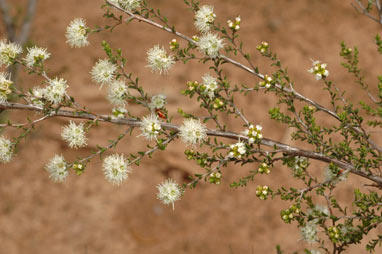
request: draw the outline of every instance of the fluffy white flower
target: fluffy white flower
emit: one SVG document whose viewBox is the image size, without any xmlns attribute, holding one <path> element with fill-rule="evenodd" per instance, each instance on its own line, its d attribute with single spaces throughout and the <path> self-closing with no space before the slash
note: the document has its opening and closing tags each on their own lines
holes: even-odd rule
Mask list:
<svg viewBox="0 0 382 254">
<path fill-rule="evenodd" d="M 215 95 L 214 93 L 215 91 L 218 87 L 217 79 L 213 77 L 209 74 L 207 72 L 202 78 L 204 87 L 203 85 L 202 88 L 204 88 L 204 92 L 208 95 L 211 100 Z"/>
<path fill-rule="evenodd" d="M 112 111 L 113 116 L 112 117 L 113 119 L 124 118 L 126 113 L 128 112 L 126 108 L 122 107 L 117 107 L 119 108 L 113 108 Z"/>
<path fill-rule="evenodd" d="M 141 0 L 112 0 L 114 1 L 109 1 L 111 2 L 116 5 L 117 5 L 126 10 L 133 11 L 138 8 L 139 8 L 141 4 Z"/>
<path fill-rule="evenodd" d="M 247 151 L 245 144 L 246 143 L 240 142 L 238 142 L 238 143 L 230 145 L 230 151 L 228 155 L 228 157 L 233 158 L 241 159 L 243 155 L 245 155 Z"/>
<path fill-rule="evenodd" d="M 73 48 L 80 48 L 89 45 L 88 36 L 88 28 L 84 19 L 80 18 L 75 18 L 77 19 L 72 20 L 66 30 L 66 36 L 67 40 L 66 42 Z"/>
<path fill-rule="evenodd" d="M 251 144 L 258 140 L 262 138 L 261 129 L 262 131 L 262 126 L 258 125 L 254 126 L 251 124 L 248 129 L 247 129 L 242 133 L 245 134 L 248 138 L 248 143 Z"/>
<path fill-rule="evenodd" d="M 327 70 L 326 69 L 327 64 L 323 63 L 322 63 L 319 61 L 313 61 L 312 59 L 312 68 L 308 70 L 308 72 L 314 74 L 316 79 L 317 80 L 321 80 L 319 79 L 325 78 L 329 75 L 329 71 Z"/>
<path fill-rule="evenodd" d="M 28 50 L 27 56 L 24 59 L 26 63 L 27 67 L 32 68 L 34 65 L 43 63 L 44 61 L 50 57 L 50 53 L 48 53 L 46 48 L 42 48 L 35 46 L 31 48 L 26 49 Z"/>
<path fill-rule="evenodd" d="M 200 122 L 200 120 L 190 118 L 184 120 L 182 125 L 179 127 L 179 131 L 180 131 L 179 135 L 185 144 L 194 146 L 198 143 L 201 144 L 206 137 L 207 135 L 207 129 L 205 125 Z"/>
<path fill-rule="evenodd" d="M 11 86 L 13 83 L 9 78 L 10 75 L 6 73 L 2 72 L 0 72 L 0 105 L 2 104 L 6 104 L 8 95 L 12 93 Z"/>
<path fill-rule="evenodd" d="M 124 80 L 118 79 L 120 80 L 116 80 L 110 83 L 110 85 L 108 89 L 108 94 L 107 98 L 111 104 L 117 106 L 117 107 L 126 106 L 127 103 L 126 98 L 128 91 L 127 87 Z"/>
<path fill-rule="evenodd" d="M 129 166 L 128 162 L 124 157 L 123 155 L 114 154 L 107 157 L 103 160 L 103 170 L 106 180 L 112 183 L 112 184 L 119 185 L 128 178 L 128 173 L 131 172 L 131 168 Z"/>
<path fill-rule="evenodd" d="M 146 67 L 150 67 L 152 71 L 153 72 L 157 73 L 162 74 L 162 73 L 167 74 L 168 72 L 172 67 L 175 63 L 174 57 L 172 55 L 168 55 L 165 49 L 164 48 L 159 46 L 160 45 L 155 45 L 154 47 L 148 50 L 147 54 L 147 58 L 148 64 Z"/>
<path fill-rule="evenodd" d="M 10 161 L 11 161 L 13 154 L 13 146 L 11 141 L 3 136 L 0 136 L 0 162 L 2 163 L 6 163 Z"/>
<path fill-rule="evenodd" d="M 22 47 L 16 43 L 11 43 L 10 41 L 8 44 L 6 40 L 1 40 L 0 43 L 0 68 L 2 65 L 6 65 L 7 67 L 14 63 L 14 61 L 18 55 L 22 53 Z"/>
<path fill-rule="evenodd" d="M 87 145 L 86 140 L 84 125 L 85 124 L 81 123 L 77 125 L 72 121 L 70 121 L 69 125 L 63 127 L 63 129 L 61 135 L 63 139 L 64 140 L 68 143 L 69 147 L 73 148 L 77 148 L 86 146 Z"/>
<path fill-rule="evenodd" d="M 166 104 L 166 96 L 162 94 L 158 94 L 151 97 L 151 102 L 149 104 L 149 108 L 152 109 L 159 109 L 163 108 Z"/>
<path fill-rule="evenodd" d="M 101 88 L 104 84 L 109 84 L 114 80 L 116 71 L 117 70 L 117 66 L 109 61 L 108 59 L 99 59 L 98 61 L 93 67 L 91 71 L 92 80 L 96 82 L 97 83 L 101 84 Z"/>
<path fill-rule="evenodd" d="M 50 174 L 49 178 L 53 180 L 55 182 L 61 182 L 65 181 L 68 175 L 67 163 L 62 155 L 55 155 L 49 162 L 45 167 L 45 168 Z"/>
<path fill-rule="evenodd" d="M 151 141 L 154 137 L 155 140 L 157 136 L 160 132 L 161 130 L 161 125 L 159 119 L 158 121 L 158 116 L 154 114 L 151 114 L 142 118 L 140 129 L 142 132 L 143 133 L 138 136 L 144 136 L 146 139 Z"/>
<path fill-rule="evenodd" d="M 345 181 L 347 178 L 348 174 L 343 174 L 342 172 L 344 171 L 340 170 L 339 169 L 338 173 L 334 172 L 333 171 L 330 167 L 326 167 L 324 173 L 324 177 L 325 181 L 330 181 L 334 184 L 336 184 L 340 182 Z"/>
<path fill-rule="evenodd" d="M 208 33 L 202 36 L 197 43 L 197 45 L 199 48 L 201 52 L 212 58 L 216 58 L 219 54 L 219 50 L 223 48 L 224 46 L 224 40 L 218 37 L 218 36 L 219 35 L 208 32 Z"/>
<path fill-rule="evenodd" d="M 302 227 L 301 226 L 301 231 L 302 239 L 308 243 L 314 243 L 318 241 L 317 234 L 318 232 L 317 225 L 314 220 L 309 222 L 307 222 L 306 226 Z"/>
<path fill-rule="evenodd" d="M 179 200 L 183 193 L 183 191 L 175 181 L 171 179 L 168 179 L 157 186 L 158 191 L 157 196 L 158 199 L 164 204 L 169 205 L 167 204 L 172 204 L 173 210 L 174 208 L 174 202 L 178 200 Z"/>
<path fill-rule="evenodd" d="M 53 104 L 60 104 L 63 100 L 66 94 L 66 89 L 68 88 L 67 81 L 61 78 L 59 80 L 57 77 L 54 79 L 49 81 L 49 85 L 46 88 L 44 92 L 44 98 Z"/>
<path fill-rule="evenodd" d="M 195 17 L 195 26 L 199 32 L 200 31 L 202 33 L 206 33 L 211 30 L 210 29 L 211 25 L 214 21 L 216 17 L 216 16 L 213 11 L 213 6 L 203 5 L 205 6 L 201 6 L 200 9 L 196 12 Z"/>
<path fill-rule="evenodd" d="M 45 88 L 35 87 L 32 90 L 32 104 L 39 107 L 43 108 L 44 106 L 44 102 L 43 100 L 46 89 Z"/>
</svg>

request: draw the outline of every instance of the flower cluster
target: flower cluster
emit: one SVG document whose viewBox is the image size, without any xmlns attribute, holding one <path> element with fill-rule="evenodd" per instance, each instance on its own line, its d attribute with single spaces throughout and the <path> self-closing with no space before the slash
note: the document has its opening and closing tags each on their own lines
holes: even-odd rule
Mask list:
<svg viewBox="0 0 382 254">
<path fill-rule="evenodd" d="M 90 73 L 93 81 L 99 84 L 101 84 L 101 87 L 106 84 L 110 84 L 113 80 L 114 81 L 117 68 L 117 66 L 109 61 L 108 59 L 99 59 L 95 65 L 93 67 Z"/>
<path fill-rule="evenodd" d="M 65 126 L 62 131 L 61 135 L 63 139 L 64 140 L 68 143 L 69 147 L 74 148 L 78 148 L 83 147 L 87 145 L 86 140 L 84 125 L 85 124 L 81 123 L 77 126 L 74 122 L 70 121 L 69 125 Z"/>
<path fill-rule="evenodd" d="M 179 44 L 176 39 L 172 39 L 169 44 L 170 44 L 170 50 L 174 51 L 178 49 L 179 48 Z"/>
<path fill-rule="evenodd" d="M 66 30 L 66 36 L 67 40 L 66 42 L 73 48 L 80 48 L 89 45 L 88 37 L 88 33 L 89 29 L 86 24 L 85 20 L 81 18 L 77 18 L 73 20 L 72 20 Z"/>
<path fill-rule="evenodd" d="M 289 209 L 283 210 L 280 213 L 282 220 L 286 223 L 291 223 L 292 220 L 295 219 L 295 216 L 300 213 L 300 208 L 295 205 L 291 205 Z"/>
<path fill-rule="evenodd" d="M 328 228 L 328 235 L 331 241 L 335 243 L 337 243 L 340 239 L 342 235 L 342 233 L 336 226 L 332 226 Z"/>
<path fill-rule="evenodd" d="M 108 88 L 108 94 L 107 98 L 111 104 L 116 106 L 119 107 L 126 106 L 127 103 L 126 98 L 128 91 L 128 89 L 126 85 L 124 80 L 120 79 L 112 81 Z"/>
<path fill-rule="evenodd" d="M 8 95 L 12 93 L 11 86 L 13 83 L 9 78 L 9 74 L 2 72 L 0 72 L 0 105 L 2 104 L 6 104 L 7 102 Z"/>
<path fill-rule="evenodd" d="M 304 227 L 301 227 L 301 231 L 302 239 L 308 243 L 314 243 L 318 241 L 318 239 L 317 235 L 318 231 L 316 221 L 311 221 L 307 223 L 306 224 Z"/>
<path fill-rule="evenodd" d="M 183 191 L 175 181 L 171 179 L 168 179 L 162 183 L 157 186 L 158 191 L 157 196 L 158 199 L 164 204 L 169 205 L 167 204 L 172 204 L 173 210 L 174 208 L 174 202 L 178 200 L 179 200 L 183 193 Z"/>
<path fill-rule="evenodd" d="M 316 80 L 320 80 L 320 79 L 328 77 L 329 73 L 329 72 L 326 68 L 327 64 L 326 63 L 322 63 L 319 61 L 312 61 L 312 68 L 308 70 L 308 72 L 314 74 L 316 79 Z"/>
<path fill-rule="evenodd" d="M 211 183 L 219 185 L 221 183 L 221 179 L 222 177 L 221 173 L 217 172 L 216 173 L 214 172 L 210 174 L 208 180 Z"/>
<path fill-rule="evenodd" d="M 144 136 L 146 139 L 151 141 L 153 138 L 156 139 L 161 130 L 161 125 L 159 119 L 158 121 L 158 116 L 154 114 L 151 114 L 142 118 L 140 129 L 142 132 L 143 133 L 138 136 Z"/>
<path fill-rule="evenodd" d="M 270 173 L 270 169 L 268 164 L 264 163 L 261 163 L 260 167 L 258 168 L 258 172 L 261 174 L 268 174 Z"/>
<path fill-rule="evenodd" d="M 207 135 L 207 129 L 205 125 L 200 122 L 200 120 L 190 118 L 184 120 L 182 125 L 179 128 L 179 135 L 185 144 L 194 146 L 198 143 L 201 144 L 206 137 Z"/>
<path fill-rule="evenodd" d="M 273 78 L 267 75 L 265 75 L 263 81 L 259 82 L 259 86 L 261 87 L 270 88 L 272 84 L 273 79 L 271 79 Z"/>
<path fill-rule="evenodd" d="M 26 49 L 29 51 L 24 59 L 25 62 L 27 67 L 31 68 L 36 65 L 40 65 L 41 64 L 50 57 L 50 53 L 48 53 L 46 48 L 42 48 L 35 46 L 31 48 Z"/>
<path fill-rule="evenodd" d="M 260 140 L 261 138 L 262 140 L 262 135 L 261 130 L 262 132 L 262 126 L 258 125 L 254 126 L 255 125 L 250 124 L 248 129 L 247 129 L 242 133 L 248 137 L 248 143 L 251 144 L 255 143 L 255 142 Z"/>
<path fill-rule="evenodd" d="M 257 186 L 256 191 L 256 195 L 259 199 L 263 200 L 267 199 L 267 197 L 271 192 L 270 188 L 267 186 Z"/>
<path fill-rule="evenodd" d="M 330 181 L 334 184 L 336 184 L 338 183 L 346 180 L 348 176 L 348 174 L 344 174 L 342 169 L 335 167 L 334 167 L 329 166 L 325 168 L 324 173 L 324 177 L 325 181 Z"/>
<path fill-rule="evenodd" d="M 53 104 L 60 104 L 63 100 L 66 94 L 66 89 L 68 88 L 67 81 L 61 78 L 60 79 L 56 77 L 55 79 L 51 80 L 49 80 L 49 84 L 43 91 L 43 95 L 46 100 Z"/>
<path fill-rule="evenodd" d="M 33 105 L 43 108 L 45 103 L 44 103 L 43 99 L 44 97 L 45 89 L 43 88 L 37 87 L 33 87 L 32 92 L 32 100 L 31 100 Z"/>
<path fill-rule="evenodd" d="M 213 11 L 213 6 L 203 5 L 205 6 L 201 6 L 199 10 L 195 13 L 195 26 L 199 32 L 200 31 L 202 33 L 206 33 L 211 30 L 210 29 L 216 17 L 216 16 Z"/>
<path fill-rule="evenodd" d="M 7 67 L 13 64 L 17 56 L 22 53 L 22 47 L 16 43 L 7 42 L 6 40 L 1 40 L 0 43 L 0 68 L 2 65 L 6 65 Z"/>
<path fill-rule="evenodd" d="M 6 163 L 11 161 L 13 154 L 13 148 L 14 148 L 12 143 L 11 140 L 8 139 L 3 136 L 0 136 L 0 162 L 2 163 Z"/>
<path fill-rule="evenodd" d="M 207 72 L 202 78 L 203 82 L 201 85 L 201 89 L 204 93 L 208 95 L 210 99 L 214 98 L 215 94 L 215 91 L 218 87 L 217 79 L 213 77 L 209 74 Z"/>
<path fill-rule="evenodd" d="M 113 108 L 112 111 L 113 118 L 116 119 L 120 118 L 124 118 L 126 113 L 129 112 L 123 107 L 116 107 L 118 108 Z"/>
<path fill-rule="evenodd" d="M 106 180 L 112 183 L 113 184 L 119 185 L 128 178 L 128 173 L 131 172 L 131 168 L 129 166 L 128 162 L 124 157 L 123 155 L 114 154 L 107 157 L 103 160 L 103 170 Z"/>
<path fill-rule="evenodd" d="M 238 17 L 236 17 L 234 21 L 229 20 L 227 21 L 228 25 L 228 27 L 235 31 L 239 30 L 240 28 L 241 19 L 240 16 Z"/>
<path fill-rule="evenodd" d="M 198 46 L 200 51 L 204 53 L 207 56 L 212 58 L 216 58 L 219 54 L 219 50 L 223 48 L 224 46 L 224 40 L 220 38 L 217 34 L 215 34 L 208 32 L 209 33 L 203 35 L 197 42 L 197 46 Z"/>
<path fill-rule="evenodd" d="M 241 159 L 243 155 L 244 155 L 248 152 L 247 151 L 245 143 L 241 142 L 238 142 L 238 143 L 230 145 L 230 151 L 228 155 L 228 157 L 232 158 Z"/>
<path fill-rule="evenodd" d="M 156 109 L 160 109 L 164 108 L 167 102 L 166 100 L 166 96 L 162 94 L 158 94 L 151 97 L 151 101 L 148 106 L 149 106 L 149 108 L 153 110 Z"/>
<path fill-rule="evenodd" d="M 260 53 L 264 55 L 268 53 L 269 46 L 268 42 L 263 42 L 265 41 L 261 42 L 261 44 L 256 46 L 256 48 Z"/>
<path fill-rule="evenodd" d="M 61 182 L 65 181 L 68 175 L 68 167 L 67 163 L 62 155 L 55 155 L 49 162 L 45 167 L 46 171 L 48 171 L 50 173 L 49 178 L 53 180 L 55 182 Z"/>
<path fill-rule="evenodd" d="M 141 0 L 107 0 L 111 3 L 124 9 L 129 11 L 133 11 L 137 9 L 141 6 Z"/>
<path fill-rule="evenodd" d="M 162 74 L 162 73 L 167 74 L 170 69 L 172 68 L 175 63 L 175 60 L 173 56 L 167 54 L 166 50 L 158 45 L 155 45 L 154 47 L 148 50 L 147 54 L 147 58 L 148 64 L 146 67 L 150 67 L 152 71 L 152 72 Z"/>
</svg>

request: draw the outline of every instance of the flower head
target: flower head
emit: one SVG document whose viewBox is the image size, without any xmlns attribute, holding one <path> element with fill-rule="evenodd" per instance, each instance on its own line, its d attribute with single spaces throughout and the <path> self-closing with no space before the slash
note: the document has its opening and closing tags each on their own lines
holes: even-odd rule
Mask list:
<svg viewBox="0 0 382 254">
<path fill-rule="evenodd" d="M 128 162 L 124 157 L 123 155 L 114 154 L 107 157 L 103 160 L 103 170 L 106 180 L 112 183 L 112 184 L 119 185 L 128 178 L 128 173 L 131 172 L 131 168 L 129 166 Z"/>
<path fill-rule="evenodd" d="M 160 132 L 161 130 L 161 125 L 159 119 L 158 121 L 158 116 L 154 114 L 150 114 L 150 115 L 143 117 L 140 128 L 142 132 L 143 133 L 138 136 L 144 136 L 146 139 L 151 141 L 154 137 L 155 140 L 157 136 Z"/>
<path fill-rule="evenodd" d="M 174 202 L 178 200 L 179 200 L 183 193 L 183 191 L 175 181 L 171 179 L 168 179 L 157 186 L 158 191 L 157 196 L 158 199 L 164 204 L 169 205 L 167 204 L 172 204 L 173 210 L 174 208 Z"/>
<path fill-rule="evenodd" d="M 61 78 L 59 80 L 56 76 L 56 78 L 52 80 L 49 80 L 49 84 L 44 91 L 44 98 L 53 104 L 60 104 L 63 100 L 66 94 L 66 89 L 68 88 L 67 81 Z"/>
<path fill-rule="evenodd" d="M 228 155 L 228 157 L 233 158 L 241 159 L 243 155 L 245 155 L 247 153 L 247 149 L 246 148 L 245 143 L 241 142 L 238 142 L 238 143 L 230 145 L 230 151 Z"/>
<path fill-rule="evenodd" d="M 124 118 L 126 113 L 128 112 L 126 108 L 124 107 L 116 107 L 118 108 L 113 108 L 112 111 L 113 116 L 112 117 L 113 119 Z"/>
<path fill-rule="evenodd" d="M 148 50 L 147 54 L 147 58 L 148 64 L 146 67 L 150 67 L 152 71 L 153 72 L 157 73 L 162 74 L 162 73 L 167 74 L 170 69 L 172 68 L 175 63 L 174 57 L 172 55 L 168 55 L 164 47 L 160 47 L 159 45 L 155 45 L 154 47 Z"/>
<path fill-rule="evenodd" d="M 34 87 L 33 86 L 32 93 L 32 104 L 36 106 L 43 107 L 44 107 L 44 101 L 42 100 L 44 97 L 44 93 L 45 95 L 46 88 Z"/>
<path fill-rule="evenodd" d="M 86 142 L 87 138 L 86 139 L 84 125 L 85 124 L 81 123 L 77 125 L 72 121 L 70 121 L 69 125 L 65 126 L 62 131 L 61 135 L 64 141 L 68 142 L 69 147 L 73 148 L 77 148 L 86 146 Z"/>
<path fill-rule="evenodd" d="M 167 103 L 166 98 L 166 96 L 162 94 L 158 94 L 151 97 L 151 102 L 149 104 L 149 108 L 152 109 L 159 109 L 163 108 L 166 104 Z"/>
<path fill-rule="evenodd" d="M 211 30 L 210 29 L 210 28 L 216 17 L 216 16 L 213 11 L 213 6 L 203 5 L 205 6 L 201 6 L 199 10 L 196 12 L 195 17 L 195 26 L 199 32 L 200 31 L 202 33 L 206 33 Z"/>
<path fill-rule="evenodd" d="M 262 131 L 262 126 L 258 125 L 254 126 L 255 125 L 250 124 L 249 128 L 244 131 L 243 134 L 245 134 L 248 138 L 248 143 L 251 144 L 261 139 L 262 138 L 261 129 Z"/>
<path fill-rule="evenodd" d="M 0 162 L 2 163 L 6 163 L 11 161 L 13 154 L 13 149 L 14 147 L 11 141 L 3 136 L 0 136 Z"/>
<path fill-rule="evenodd" d="M 240 28 L 241 19 L 239 15 L 238 17 L 236 17 L 234 21 L 229 20 L 227 21 L 229 28 L 230 28 L 235 31 L 239 30 Z"/>
<path fill-rule="evenodd" d="M 66 42 L 73 48 L 80 48 L 89 45 L 88 36 L 88 28 L 84 19 L 80 18 L 75 18 L 77 19 L 72 20 L 66 30 L 66 36 L 67 40 Z"/>
<path fill-rule="evenodd" d="M 208 95 L 210 99 L 214 98 L 215 94 L 215 91 L 218 87 L 217 79 L 213 77 L 209 74 L 207 73 L 202 77 L 203 83 L 201 87 L 207 95 Z"/>
<path fill-rule="evenodd" d="M 141 0 L 110 0 L 108 1 L 115 5 L 116 5 L 126 10 L 133 11 L 138 8 L 139 8 L 141 4 Z"/>
<path fill-rule="evenodd" d="M 49 178 L 53 180 L 55 182 L 61 182 L 65 181 L 68 175 L 68 171 L 67 164 L 63 156 L 61 155 L 55 155 L 49 162 L 45 167 L 45 168 L 50 174 Z"/>
<path fill-rule="evenodd" d="M 314 220 L 309 222 L 305 225 L 307 226 L 301 227 L 301 231 L 302 239 L 308 243 L 314 243 L 318 241 L 317 234 L 318 232 L 317 225 Z"/>
<path fill-rule="evenodd" d="M 8 95 L 12 93 L 11 86 L 14 83 L 9 78 L 10 75 L 6 73 L 2 72 L 0 72 L 0 105 L 2 104 L 6 104 L 7 102 Z"/>
<path fill-rule="evenodd" d="M 192 119 L 193 118 L 188 118 L 183 121 L 183 124 L 179 127 L 179 131 L 180 131 L 179 135 L 185 144 L 194 146 L 198 143 L 201 144 L 206 137 L 207 135 L 207 129 L 205 125 L 200 122 L 200 120 Z"/>
<path fill-rule="evenodd" d="M 114 81 L 110 83 L 110 85 L 108 89 L 108 99 L 111 104 L 117 106 L 117 107 L 126 106 L 127 103 L 126 98 L 128 92 L 127 87 L 124 81 L 125 80 L 118 79 L 120 80 L 114 80 Z"/>
<path fill-rule="evenodd" d="M 217 34 L 215 34 L 208 32 L 208 33 L 202 36 L 197 43 L 198 48 L 199 46 L 200 51 L 204 53 L 206 55 L 212 58 L 216 58 L 219 54 L 219 50 L 223 48 L 224 47 L 224 43 L 223 39 L 219 38 Z"/>
<path fill-rule="evenodd" d="M 22 53 L 22 47 L 16 43 L 8 42 L 8 44 L 6 40 L 1 40 L 0 43 L 0 66 L 5 65 L 8 67 L 9 66 L 14 63 L 15 60 L 18 55 Z"/>
<path fill-rule="evenodd" d="M 109 84 L 113 81 L 115 77 L 115 73 L 117 69 L 117 66 L 109 61 L 108 59 L 99 59 L 98 61 L 93 67 L 91 71 L 92 80 L 96 82 L 97 83 L 101 84 L 101 88 L 104 84 Z"/>
<path fill-rule="evenodd" d="M 42 48 L 35 46 L 27 49 L 28 51 L 27 55 L 24 59 L 26 63 L 27 67 L 31 68 L 35 65 L 38 65 L 42 63 L 47 59 L 50 57 L 50 53 L 48 53 L 46 48 Z"/>
<path fill-rule="evenodd" d="M 312 68 L 308 70 L 308 72 L 314 74 L 316 79 L 317 80 L 321 80 L 319 79 L 325 78 L 329 75 L 329 71 L 327 70 L 326 69 L 327 64 L 326 63 L 322 63 L 319 61 L 313 61 L 312 59 L 312 63 L 313 67 Z"/>
</svg>

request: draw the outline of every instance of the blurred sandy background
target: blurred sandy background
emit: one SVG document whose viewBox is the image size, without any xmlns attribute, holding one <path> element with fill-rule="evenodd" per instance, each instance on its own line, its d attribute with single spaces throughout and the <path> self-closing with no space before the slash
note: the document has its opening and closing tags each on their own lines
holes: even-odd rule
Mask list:
<svg viewBox="0 0 382 254">
<path fill-rule="evenodd" d="M 108 139 L 114 138 L 124 131 L 124 127 L 107 124 L 91 129 L 87 149 L 69 150 L 60 137 L 61 128 L 69 120 L 56 118 L 41 123 L 32 135 L 20 144 L 18 153 L 12 163 L 0 165 L 0 254 L 42 254 L 71 253 L 75 254 L 164 253 L 182 254 L 226 253 L 245 254 L 276 253 L 275 245 L 280 244 L 287 254 L 308 247 L 300 240 L 300 234 L 295 224 L 287 225 L 282 222 L 279 215 L 280 210 L 288 208 L 289 204 L 275 200 L 260 201 L 255 195 L 255 186 L 267 184 L 273 188 L 292 180 L 289 170 L 282 166 L 274 168 L 270 176 L 257 179 L 246 188 L 230 189 L 228 184 L 244 175 L 256 165 L 242 168 L 231 166 L 223 170 L 223 183 L 219 186 L 203 183 L 194 190 L 188 190 L 181 201 L 177 202 L 174 211 L 156 200 L 156 186 L 169 176 L 183 183 L 185 175 L 199 172 L 196 164 L 188 162 L 183 154 L 185 146 L 178 140 L 168 147 L 168 151 L 155 153 L 152 159 L 145 159 L 140 167 L 135 167 L 127 182 L 121 186 L 113 186 L 104 180 L 99 158 L 88 165 L 86 173 L 79 177 L 72 174 L 64 184 L 53 184 L 42 167 L 55 153 L 62 154 L 69 160 L 88 154 L 97 144 L 106 145 Z M 263 40 L 268 41 L 288 69 L 299 91 L 327 105 L 326 93 L 321 90 L 322 86 L 307 70 L 311 65 L 310 58 L 328 63 L 330 78 L 346 91 L 349 98 L 359 99 L 358 87 L 340 66 L 339 43 L 344 39 L 350 46 L 358 45 L 361 52 L 361 64 L 370 83 L 375 86 L 382 62 L 377 55 L 373 42 L 378 26 L 356 12 L 351 6 L 351 1 L 309 0 L 236 0 L 202 1 L 202 4 L 213 4 L 219 21 L 225 25 L 228 19 L 233 19 L 240 14 L 242 21 L 240 33 L 245 44 L 244 49 L 254 55 L 254 61 L 263 73 L 269 70 L 269 64 L 256 52 L 255 47 Z M 188 80 L 198 80 L 209 68 L 192 62 L 185 66 L 180 63 L 166 76 L 153 75 L 145 66 L 146 51 L 155 44 L 167 46 L 172 36 L 136 22 L 118 27 L 113 34 L 106 32 L 90 36 L 91 46 L 81 49 L 70 49 L 65 42 L 65 30 L 71 19 L 83 16 L 91 27 L 104 24 L 101 0 L 39 0 L 31 34 L 30 41 L 49 50 L 53 54 L 47 64 L 50 75 L 66 78 L 70 86 L 69 93 L 77 98 L 79 103 L 98 113 L 109 113 L 111 109 L 105 98 L 105 91 L 91 82 L 89 71 L 98 58 L 106 57 L 100 48 L 100 42 L 105 39 L 115 48 L 121 47 L 128 60 L 127 70 L 139 77 L 147 92 L 154 94 L 163 93 L 168 96 L 168 108 L 176 123 L 182 123 L 176 111 L 181 107 L 188 111 L 202 116 L 206 115 L 195 102 L 182 97 L 180 93 Z M 269 108 L 275 106 L 276 99 L 270 94 L 257 93 L 239 100 L 251 122 L 263 124 L 264 136 L 288 142 L 285 127 L 270 121 L 267 113 Z M 151 0 L 152 5 L 160 8 L 178 30 L 191 37 L 195 32 L 191 14 L 181 0 Z M 225 71 L 233 83 L 253 85 L 257 80 L 236 68 L 229 67 Z M 134 135 L 123 140 L 115 151 L 120 152 L 136 151 L 145 147 L 145 142 Z M 25 90 L 39 84 L 42 80 L 31 77 L 21 72 L 18 82 Z M 344 203 L 352 200 L 351 183 L 344 183 L 338 192 Z M 230 130 L 238 132 L 243 131 L 239 120 L 224 118 Z M 133 104 L 127 108 L 134 114 L 143 115 L 147 113 Z M 316 174 L 321 174 L 324 165 L 318 164 L 310 169 Z M 10 118 L 23 121 L 24 112 L 18 112 Z M 347 253 L 358 253 L 364 247 L 358 246 Z M 25 1 L 11 0 L 20 9 Z M 14 135 L 13 130 L 5 130 L 4 135 Z M 1 27 L 0 34 L 4 37 L 4 27 Z M 353 183 L 359 179 L 349 179 Z"/>
</svg>

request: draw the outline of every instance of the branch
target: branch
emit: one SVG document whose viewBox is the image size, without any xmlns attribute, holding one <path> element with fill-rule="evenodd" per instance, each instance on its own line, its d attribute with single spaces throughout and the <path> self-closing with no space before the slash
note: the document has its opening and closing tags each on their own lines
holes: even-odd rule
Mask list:
<svg viewBox="0 0 382 254">
<path fill-rule="evenodd" d="M 5 25 L 8 39 L 11 41 L 13 41 L 15 37 L 15 27 L 9 12 L 9 8 L 7 3 L 6 0 L 0 0 L 0 10 L 2 15 L 2 19 Z"/>
<path fill-rule="evenodd" d="M 345 170 L 374 182 L 378 188 L 382 188 L 382 177 L 376 176 L 363 171 L 358 170 L 351 164 L 335 159 L 323 154 L 291 146 L 266 138 L 262 138 L 260 144 L 271 148 L 292 156 L 303 156 L 312 159 L 328 163 L 332 163 Z M 141 121 L 130 118 L 114 118 L 109 115 L 100 115 L 70 110 L 66 110 L 58 109 L 60 110 L 52 111 L 47 115 L 50 115 L 42 120 L 45 120 L 51 117 L 62 117 L 82 119 L 93 120 L 134 127 L 141 127 Z M 247 137 L 233 132 L 213 130 L 209 129 L 207 132 L 207 136 L 222 137 L 235 140 L 248 140 Z M 9 103 L 5 105 L 0 105 L 0 109 L 21 110 L 27 110 L 39 112 L 44 112 L 43 108 L 31 105 L 16 103 Z M 165 129 L 178 133 L 179 131 L 179 126 L 169 123 L 161 122 L 161 126 Z"/>
<path fill-rule="evenodd" d="M 17 37 L 16 40 L 20 45 L 24 45 L 26 42 L 28 40 L 31 28 L 31 24 L 36 10 L 36 6 L 37 0 L 29 0 L 28 3 L 27 10 L 25 15 L 23 21 L 20 33 Z"/>
</svg>

